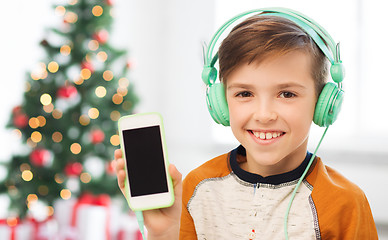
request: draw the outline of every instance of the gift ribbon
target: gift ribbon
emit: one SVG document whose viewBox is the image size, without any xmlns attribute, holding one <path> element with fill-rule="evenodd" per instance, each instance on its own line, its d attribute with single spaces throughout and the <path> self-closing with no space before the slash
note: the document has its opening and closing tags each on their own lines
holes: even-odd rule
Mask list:
<svg viewBox="0 0 388 240">
<path fill-rule="evenodd" d="M 53 220 L 53 216 L 49 216 L 44 220 L 43 221 L 39 221 L 36 219 L 32 217 L 28 217 L 26 220 L 30 222 L 33 226 L 34 230 L 33 237 L 34 240 L 48 240 L 48 237 L 40 236 L 39 231 L 42 224 L 46 223 L 51 220 Z"/>
<path fill-rule="evenodd" d="M 110 240 L 110 233 L 109 229 L 110 223 L 110 208 L 109 210 L 110 203 L 110 199 L 109 195 L 105 194 L 102 194 L 95 196 L 89 193 L 85 193 L 81 195 L 76 203 L 73 208 L 72 218 L 71 223 L 73 227 L 76 227 L 77 221 L 77 213 L 80 206 L 84 204 L 99 206 L 103 206 L 106 207 L 107 216 L 106 221 L 106 240 Z"/>
<path fill-rule="evenodd" d="M 9 219 L 0 219 L 0 225 L 8 225 L 11 229 L 11 238 L 9 239 L 14 240 L 16 239 L 16 227 L 19 223 L 20 225 L 20 219 L 18 218 L 13 219 L 16 221 L 11 224 L 10 225 Z"/>
</svg>

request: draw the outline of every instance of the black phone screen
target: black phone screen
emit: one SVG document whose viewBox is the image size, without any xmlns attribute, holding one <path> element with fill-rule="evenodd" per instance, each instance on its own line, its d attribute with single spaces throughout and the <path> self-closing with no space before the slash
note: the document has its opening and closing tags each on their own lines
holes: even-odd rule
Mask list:
<svg viewBox="0 0 388 240">
<path fill-rule="evenodd" d="M 138 196 L 168 192 L 168 187 L 165 169 L 165 164 L 162 146 L 160 127 L 158 126 L 152 126 L 150 127 L 146 127 L 127 130 L 123 130 L 123 134 L 124 148 L 127 165 L 128 176 L 131 196 Z"/>
</svg>

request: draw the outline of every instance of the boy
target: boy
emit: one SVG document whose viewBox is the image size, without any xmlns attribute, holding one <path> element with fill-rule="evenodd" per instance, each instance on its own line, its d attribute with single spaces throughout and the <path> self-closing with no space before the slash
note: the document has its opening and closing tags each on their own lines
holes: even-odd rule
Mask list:
<svg viewBox="0 0 388 240">
<path fill-rule="evenodd" d="M 173 179 L 176 198 L 174 205 L 169 208 L 144 212 L 145 221 L 149 234 L 149 239 L 179 239 L 196 239 L 284 239 L 283 220 L 293 191 L 299 179 L 306 168 L 312 156 L 307 150 L 308 136 L 318 97 L 325 84 L 328 73 L 327 58 L 306 32 L 291 20 L 277 16 L 261 14 L 249 18 L 236 26 L 223 41 L 219 49 L 220 78 L 224 86 L 231 130 L 241 145 L 229 153 L 216 157 L 189 173 L 183 183 L 183 194 L 180 174 L 172 164 L 169 169 Z M 367 199 L 361 190 L 332 169 L 324 165 L 318 156 L 313 162 L 296 195 L 289 213 L 288 236 L 292 239 L 377 239 L 377 232 Z M 125 174 L 120 149 L 115 154 L 119 187 L 123 191 Z"/>
</svg>

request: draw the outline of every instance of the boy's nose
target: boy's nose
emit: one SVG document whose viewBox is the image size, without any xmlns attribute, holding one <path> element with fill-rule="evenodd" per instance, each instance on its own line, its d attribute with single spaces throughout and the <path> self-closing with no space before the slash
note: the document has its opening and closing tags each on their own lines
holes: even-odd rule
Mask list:
<svg viewBox="0 0 388 240">
<path fill-rule="evenodd" d="M 254 120 L 264 124 L 267 123 L 268 123 L 277 119 L 277 114 L 272 104 L 263 102 L 261 103 L 256 105 L 253 116 Z"/>
</svg>

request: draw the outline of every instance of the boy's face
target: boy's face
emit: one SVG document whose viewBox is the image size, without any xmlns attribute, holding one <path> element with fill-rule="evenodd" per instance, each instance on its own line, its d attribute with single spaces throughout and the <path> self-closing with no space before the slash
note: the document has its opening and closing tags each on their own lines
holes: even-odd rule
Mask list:
<svg viewBox="0 0 388 240">
<path fill-rule="evenodd" d="M 299 166 L 306 156 L 308 136 L 314 112 L 316 100 L 314 81 L 310 73 L 310 58 L 303 52 L 294 51 L 282 56 L 270 59 L 266 59 L 259 64 L 245 64 L 233 71 L 228 78 L 226 84 L 226 93 L 229 109 L 231 130 L 239 142 L 245 147 L 247 154 L 247 162 L 240 165 L 244 170 L 266 176 L 288 172 Z"/>
</svg>

